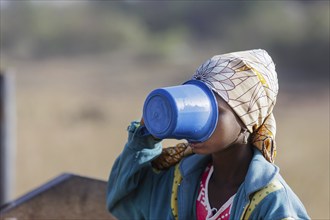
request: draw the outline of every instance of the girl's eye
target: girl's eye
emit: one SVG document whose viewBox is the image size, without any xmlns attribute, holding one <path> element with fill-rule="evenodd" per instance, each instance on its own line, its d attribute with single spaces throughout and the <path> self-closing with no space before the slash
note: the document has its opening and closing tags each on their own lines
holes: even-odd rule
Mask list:
<svg viewBox="0 0 330 220">
<path fill-rule="evenodd" d="M 219 108 L 218 112 L 220 116 L 221 115 L 226 115 L 228 112 L 228 110 L 223 108 Z"/>
</svg>

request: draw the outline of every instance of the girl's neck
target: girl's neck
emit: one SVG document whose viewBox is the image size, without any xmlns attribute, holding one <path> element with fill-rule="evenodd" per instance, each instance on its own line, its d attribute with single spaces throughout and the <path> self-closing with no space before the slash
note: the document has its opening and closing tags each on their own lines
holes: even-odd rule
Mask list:
<svg viewBox="0 0 330 220">
<path fill-rule="evenodd" d="M 212 154 L 212 161 L 214 168 L 212 179 L 216 185 L 222 186 L 227 185 L 239 187 L 239 186 L 244 180 L 250 163 L 252 159 L 253 153 L 252 147 L 249 145 L 235 144 L 223 151 Z"/>
</svg>

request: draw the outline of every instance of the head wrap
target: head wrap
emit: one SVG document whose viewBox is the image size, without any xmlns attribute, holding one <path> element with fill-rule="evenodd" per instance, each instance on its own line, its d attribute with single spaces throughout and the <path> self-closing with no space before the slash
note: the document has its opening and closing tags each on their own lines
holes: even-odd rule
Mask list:
<svg viewBox="0 0 330 220">
<path fill-rule="evenodd" d="M 203 63 L 196 71 L 192 78 L 203 81 L 205 83 L 224 100 L 225 100 L 243 122 L 248 130 L 251 134 L 251 143 L 260 150 L 268 161 L 273 163 L 276 155 L 276 146 L 275 142 L 276 124 L 272 111 L 276 102 L 276 98 L 278 91 L 278 84 L 277 75 L 275 71 L 275 66 L 271 58 L 265 50 L 258 49 L 231 53 L 215 56 Z"/>
</svg>

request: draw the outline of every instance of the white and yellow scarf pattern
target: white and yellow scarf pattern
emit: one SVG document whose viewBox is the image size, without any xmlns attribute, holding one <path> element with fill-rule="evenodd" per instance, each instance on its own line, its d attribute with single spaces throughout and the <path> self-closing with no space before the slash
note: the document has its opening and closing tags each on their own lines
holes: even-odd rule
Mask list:
<svg viewBox="0 0 330 220">
<path fill-rule="evenodd" d="M 192 78 L 202 81 L 208 85 L 222 98 L 229 104 L 246 126 L 249 131 L 252 135 L 252 142 L 263 154 L 268 161 L 273 163 L 276 155 L 276 146 L 275 142 L 276 128 L 276 123 L 272 112 L 275 104 L 278 91 L 278 82 L 274 64 L 271 58 L 265 50 L 257 49 L 259 50 L 253 50 L 237 52 L 220 55 L 215 56 L 203 63 L 197 70 Z"/>
</svg>

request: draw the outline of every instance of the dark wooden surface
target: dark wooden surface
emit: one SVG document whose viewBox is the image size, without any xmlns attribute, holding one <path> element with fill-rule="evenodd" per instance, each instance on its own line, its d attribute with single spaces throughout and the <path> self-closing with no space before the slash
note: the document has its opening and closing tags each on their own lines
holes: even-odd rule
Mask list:
<svg viewBox="0 0 330 220">
<path fill-rule="evenodd" d="M 91 219 L 96 220 L 100 219 L 109 220 L 116 219 L 106 210 L 106 189 L 107 183 L 103 181 L 71 174 L 62 174 L 49 182 L 26 194 L 16 200 L 2 206 L 0 212 L 1 220 L 28 219 L 50 219 L 54 220 L 57 219 Z"/>
</svg>

